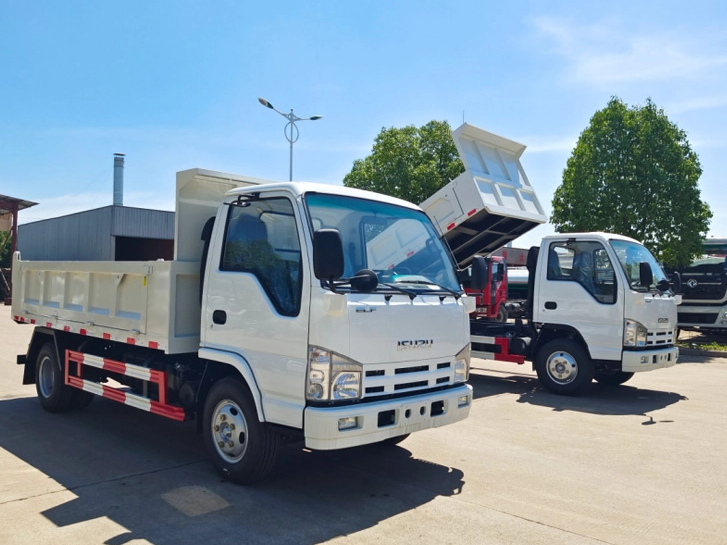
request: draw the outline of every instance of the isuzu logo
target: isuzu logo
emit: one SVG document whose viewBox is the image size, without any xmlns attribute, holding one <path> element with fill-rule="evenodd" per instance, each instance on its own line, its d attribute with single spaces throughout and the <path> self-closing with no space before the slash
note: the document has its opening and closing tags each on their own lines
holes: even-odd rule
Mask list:
<svg viewBox="0 0 727 545">
<path fill-rule="evenodd" d="M 658 318 L 658 323 L 661 324 L 667 324 L 669 323 L 669 319 L 667 318 Z"/>
<path fill-rule="evenodd" d="M 433 340 L 419 339 L 417 340 L 401 340 L 397 342 L 397 351 L 414 350 L 424 350 L 433 348 Z"/>
<path fill-rule="evenodd" d="M 698 282 L 694 279 L 689 279 L 686 283 L 686 284 L 688 287 L 693 289 L 694 288 L 698 285 Z"/>
</svg>

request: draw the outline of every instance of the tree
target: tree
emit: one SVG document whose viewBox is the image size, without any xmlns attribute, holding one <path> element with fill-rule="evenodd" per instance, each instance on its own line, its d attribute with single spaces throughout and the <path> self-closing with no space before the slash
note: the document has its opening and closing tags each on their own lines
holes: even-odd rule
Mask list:
<svg viewBox="0 0 727 545">
<path fill-rule="evenodd" d="M 4 231 L 0 229 L 0 268 L 9 268 L 11 263 L 11 246 L 9 238 L 9 232 Z M 5 244 L 3 247 L 3 242 Z"/>
<path fill-rule="evenodd" d="M 687 265 L 701 251 L 701 243 L 707 233 L 712 214 L 707 204 L 701 200 L 698 182 L 702 172 L 697 155 L 690 147 L 685 132 L 669 121 L 664 112 L 648 99 L 643 107 L 635 106 L 629 109 L 618 97 L 612 97 L 606 108 L 595 113 L 588 127 L 582 133 L 563 173 L 563 183 L 555 190 L 551 220 L 557 232 L 571 232 L 600 230 L 618 233 L 640 240 L 661 260 L 669 266 Z"/>
<path fill-rule="evenodd" d="M 463 166 L 451 135 L 451 129 L 447 121 L 433 121 L 419 128 L 412 125 L 401 128 L 383 128 L 375 140 L 371 155 L 365 158 L 356 160 L 350 173 L 345 176 L 343 182 L 345 186 L 373 191 L 401 198 L 419 204 L 464 171 Z"/>
</svg>

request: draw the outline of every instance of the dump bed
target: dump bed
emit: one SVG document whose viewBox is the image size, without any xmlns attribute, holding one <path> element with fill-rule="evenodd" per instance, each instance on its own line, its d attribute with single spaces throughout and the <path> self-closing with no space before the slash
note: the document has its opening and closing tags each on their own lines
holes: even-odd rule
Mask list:
<svg viewBox="0 0 727 545">
<path fill-rule="evenodd" d="M 199 345 L 200 307 L 199 302 L 199 263 L 171 261 L 138 262 L 22 261 L 17 251 L 13 263 L 13 285 L 12 316 L 18 322 L 29 323 L 84 335 L 159 349 L 169 353 L 197 352 Z"/>
<path fill-rule="evenodd" d="M 238 187 L 267 183 L 268 180 L 198 169 L 177 172 L 175 226 L 175 260 L 146 262 L 78 261 L 21 261 L 19 252 L 14 256 L 13 273 L 12 315 L 16 322 L 30 323 L 69 332 L 158 349 L 168 353 L 198 352 L 199 344 L 200 312 L 199 275 L 203 244 L 201 237 L 203 227 L 210 217 L 215 215 L 226 192 Z"/>
<path fill-rule="evenodd" d="M 462 267 L 466 267 L 476 254 L 489 254 L 546 221 L 547 217 L 520 163 L 520 158 L 526 146 L 465 123 L 453 132 L 453 137 L 466 171 L 434 194 L 420 205 L 433 221 L 440 233 L 448 243 L 458 264 Z"/>
</svg>

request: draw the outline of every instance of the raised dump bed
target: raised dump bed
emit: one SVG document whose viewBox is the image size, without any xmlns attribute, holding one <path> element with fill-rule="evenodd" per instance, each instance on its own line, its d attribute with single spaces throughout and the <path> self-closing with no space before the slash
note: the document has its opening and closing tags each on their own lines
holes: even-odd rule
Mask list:
<svg viewBox="0 0 727 545">
<path fill-rule="evenodd" d="M 520 163 L 520 158 L 526 146 L 465 123 L 453 132 L 453 137 L 466 170 L 420 205 L 433 221 L 441 235 L 448 243 L 460 267 L 466 267 L 474 256 L 480 254 L 487 255 L 546 221 L 547 217 Z"/>
</svg>

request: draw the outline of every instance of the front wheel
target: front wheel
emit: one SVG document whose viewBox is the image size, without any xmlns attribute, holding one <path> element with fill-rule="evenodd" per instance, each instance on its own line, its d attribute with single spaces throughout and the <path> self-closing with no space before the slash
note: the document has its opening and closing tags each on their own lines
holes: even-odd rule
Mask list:
<svg viewBox="0 0 727 545">
<path fill-rule="evenodd" d="M 611 373 L 601 372 L 596 372 L 595 377 L 596 381 L 602 384 L 613 386 L 617 386 L 622 384 L 626 382 L 633 377 L 634 373 L 632 372 L 627 372 L 620 371 Z"/>
<path fill-rule="evenodd" d="M 508 313 L 504 305 L 505 304 L 501 304 L 497 314 L 496 322 L 502 322 L 504 323 L 508 321 Z"/>
<path fill-rule="evenodd" d="M 267 475 L 274 465 L 277 458 L 279 438 L 266 424 L 259 421 L 251 393 L 245 384 L 231 378 L 226 378 L 214 385 L 207 396 L 204 407 L 203 428 L 205 447 L 216 469 L 223 477 L 239 484 L 249 484 L 260 480 Z"/>
<path fill-rule="evenodd" d="M 595 371 L 593 364 L 587 352 L 580 343 L 570 339 L 555 339 L 546 343 L 538 352 L 535 362 L 536 371 L 539 379 L 543 386 L 551 392 L 560 395 L 577 395 L 593 380 Z"/>
</svg>

